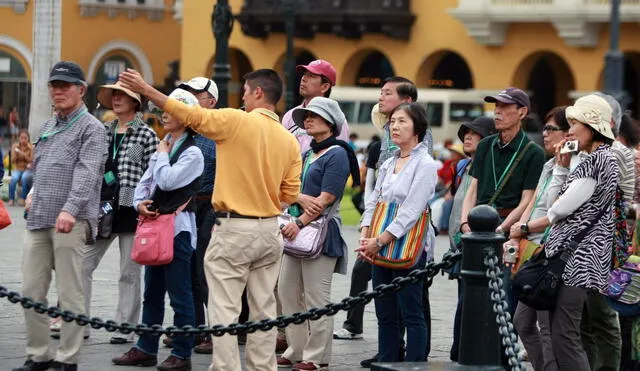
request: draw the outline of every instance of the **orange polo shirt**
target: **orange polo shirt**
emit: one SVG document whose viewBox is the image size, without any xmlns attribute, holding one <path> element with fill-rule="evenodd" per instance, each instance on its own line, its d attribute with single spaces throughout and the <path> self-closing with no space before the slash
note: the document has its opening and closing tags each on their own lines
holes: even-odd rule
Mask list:
<svg viewBox="0 0 640 371">
<path fill-rule="evenodd" d="M 269 217 L 278 215 L 281 211 L 281 201 L 290 204 L 296 202 L 300 190 L 301 156 L 298 143 L 293 135 L 281 126 L 278 117 L 273 111 L 265 109 L 256 109 L 249 113 L 236 109 L 207 109 L 196 106 L 188 106 L 174 99 L 169 99 L 164 110 L 197 132 L 216 142 L 216 171 L 212 205 L 216 211 L 229 211 L 248 216 Z"/>
</svg>

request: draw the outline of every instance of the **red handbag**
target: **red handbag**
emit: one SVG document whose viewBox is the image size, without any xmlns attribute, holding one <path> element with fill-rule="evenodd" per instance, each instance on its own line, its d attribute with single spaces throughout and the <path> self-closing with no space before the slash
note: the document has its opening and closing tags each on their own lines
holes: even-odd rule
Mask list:
<svg viewBox="0 0 640 371">
<path fill-rule="evenodd" d="M 169 264 L 173 260 L 174 246 L 175 216 L 185 209 L 191 198 L 171 214 L 162 214 L 152 219 L 140 215 L 134 238 L 134 243 L 131 255 L 132 260 L 141 265 L 156 266 Z"/>
<path fill-rule="evenodd" d="M 0 201 L 0 230 L 1 230 L 7 227 L 12 224 L 12 222 L 8 211 L 1 199 Z"/>
</svg>

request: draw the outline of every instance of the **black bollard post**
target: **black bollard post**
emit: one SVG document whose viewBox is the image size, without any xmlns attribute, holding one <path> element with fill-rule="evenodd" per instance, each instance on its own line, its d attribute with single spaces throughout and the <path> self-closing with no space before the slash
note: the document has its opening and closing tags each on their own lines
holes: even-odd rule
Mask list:
<svg viewBox="0 0 640 371">
<path fill-rule="evenodd" d="M 500 217 L 495 209 L 486 205 L 480 205 L 473 208 L 469 213 L 468 220 L 472 233 L 462 235 L 463 254 L 461 270 L 461 275 L 464 285 L 460 341 L 459 364 L 463 366 L 483 366 L 482 370 L 502 370 L 501 361 L 501 342 L 493 306 L 491 302 L 486 271 L 483 261 L 487 251 L 493 251 L 496 256 L 501 256 L 501 246 L 506 240 L 504 235 L 494 232 L 500 222 Z"/>
</svg>

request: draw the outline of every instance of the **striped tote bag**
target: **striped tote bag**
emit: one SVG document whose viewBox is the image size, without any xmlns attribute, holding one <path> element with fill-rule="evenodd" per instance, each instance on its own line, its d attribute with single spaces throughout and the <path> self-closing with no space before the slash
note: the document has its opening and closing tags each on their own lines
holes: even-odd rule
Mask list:
<svg viewBox="0 0 640 371">
<path fill-rule="evenodd" d="M 425 209 L 412 228 L 403 236 L 395 240 L 388 245 L 384 246 L 379 252 L 373 263 L 374 265 L 394 269 L 405 269 L 413 267 L 421 255 L 423 247 L 427 237 L 430 217 L 429 211 Z M 399 204 L 395 203 L 378 202 L 375 209 L 369 229 L 369 238 L 375 238 L 382 234 L 391 223 L 395 217 L 399 208 Z"/>
</svg>

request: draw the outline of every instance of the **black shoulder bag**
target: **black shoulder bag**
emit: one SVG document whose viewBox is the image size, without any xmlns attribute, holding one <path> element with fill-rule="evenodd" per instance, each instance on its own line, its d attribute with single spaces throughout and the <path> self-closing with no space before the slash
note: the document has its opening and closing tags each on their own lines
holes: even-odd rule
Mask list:
<svg viewBox="0 0 640 371">
<path fill-rule="evenodd" d="M 600 220 L 607 209 L 601 211 L 595 219 L 584 230 L 577 234 L 567 246 L 561 249 L 553 257 L 547 257 L 544 248 L 523 264 L 513 277 L 512 289 L 517 299 L 531 308 L 538 310 L 546 311 L 554 309 L 557 303 L 557 298 L 560 287 L 563 283 L 562 275 L 565 269 L 566 265 L 572 254 L 577 248 L 579 243 L 586 235 L 593 225 L 595 220 Z"/>
</svg>

